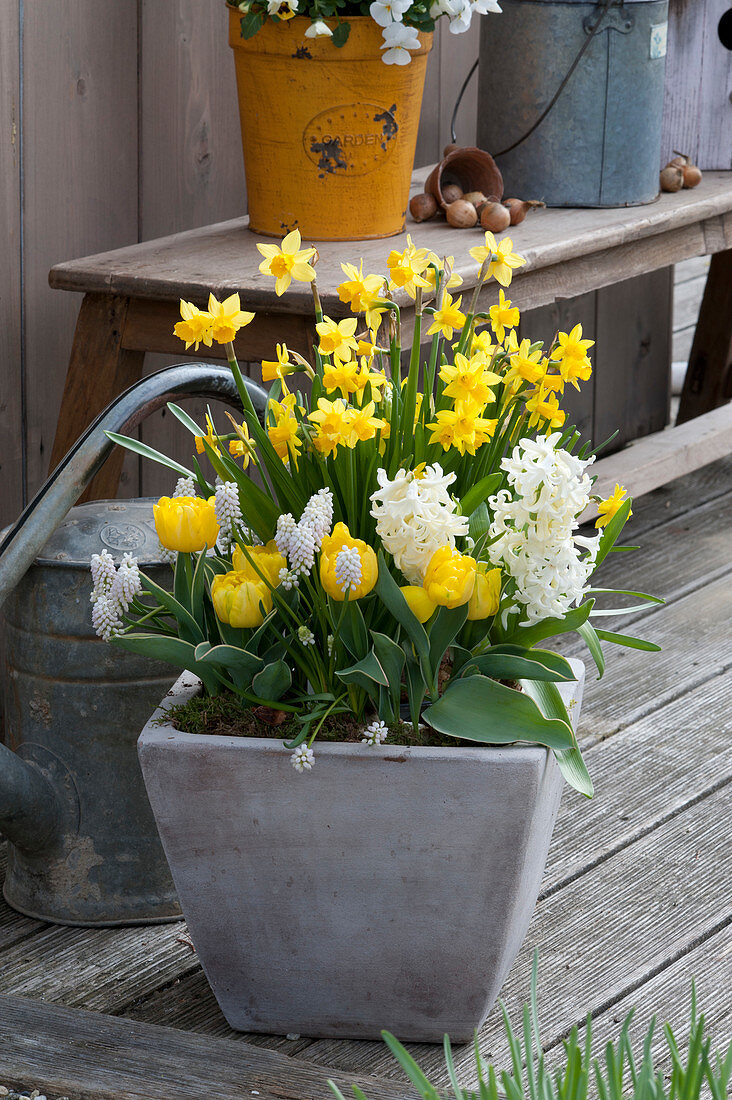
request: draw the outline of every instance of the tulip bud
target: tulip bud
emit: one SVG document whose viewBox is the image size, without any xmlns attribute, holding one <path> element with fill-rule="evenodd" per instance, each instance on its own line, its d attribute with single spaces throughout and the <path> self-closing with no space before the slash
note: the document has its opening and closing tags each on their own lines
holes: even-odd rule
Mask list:
<svg viewBox="0 0 732 1100">
<path fill-rule="evenodd" d="M 499 607 L 501 586 L 501 568 L 488 569 L 486 562 L 478 562 L 476 569 L 475 586 L 469 602 L 468 620 L 472 621 L 481 620 L 491 617 L 497 613 Z"/>
<path fill-rule="evenodd" d="M 442 546 L 434 553 L 425 572 L 423 586 L 428 596 L 435 603 L 452 609 L 468 602 L 474 589 L 476 573 L 476 561 L 471 557 L 461 554 L 449 546 Z"/>
<path fill-rule="evenodd" d="M 155 526 L 161 544 L 168 550 L 183 552 L 196 552 L 215 545 L 220 529 L 216 517 L 214 496 L 207 500 L 189 496 L 172 497 L 161 497 L 153 507 Z"/>
</svg>

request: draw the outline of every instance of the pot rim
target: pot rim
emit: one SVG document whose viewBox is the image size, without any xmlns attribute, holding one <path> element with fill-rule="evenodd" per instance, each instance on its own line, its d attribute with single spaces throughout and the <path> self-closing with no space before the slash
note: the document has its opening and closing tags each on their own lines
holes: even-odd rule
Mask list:
<svg viewBox="0 0 732 1100">
<path fill-rule="evenodd" d="M 450 746 L 365 745 L 359 742 L 341 742 L 323 741 L 317 743 L 318 755 L 332 756 L 353 755 L 360 759 L 400 761 L 415 757 L 425 760 L 439 760 L 459 754 L 462 759 L 485 760 L 488 753 L 495 762 L 503 758 L 515 762 L 518 754 L 528 760 L 550 755 L 552 751 L 545 746 L 529 742 L 516 742 L 503 745 L 481 744 L 477 742 L 471 745 L 463 743 Z M 137 746 L 168 743 L 177 747 L 198 745 L 213 748 L 231 748 L 238 745 L 249 750 L 256 748 L 268 753 L 289 753 L 281 738 L 250 737 L 214 734 L 194 734 L 179 730 L 164 721 L 167 710 L 174 705 L 187 701 L 200 691 L 202 682 L 190 672 L 183 672 L 143 728 Z M 576 658 L 568 658 L 577 676 L 576 680 L 558 684 L 558 688 L 569 696 L 565 701 L 568 706 L 574 696 L 580 703 L 584 684 L 585 663 Z"/>
<path fill-rule="evenodd" d="M 232 49 L 260 55 L 272 55 L 290 59 L 296 58 L 292 48 L 299 46 L 307 46 L 308 54 L 299 59 L 333 62 L 357 60 L 361 58 L 381 61 L 382 27 L 369 15 L 350 16 L 342 20 L 351 24 L 351 31 L 345 44 L 341 47 L 334 47 L 329 37 L 306 38 L 304 32 L 313 22 L 309 16 L 299 15 L 279 23 L 267 19 L 256 34 L 247 40 L 242 36 L 240 27 L 241 13 L 226 3 L 230 15 L 229 24 L 229 44 Z M 420 49 L 410 51 L 412 59 L 426 56 L 432 49 L 434 32 L 418 31 Z"/>
</svg>

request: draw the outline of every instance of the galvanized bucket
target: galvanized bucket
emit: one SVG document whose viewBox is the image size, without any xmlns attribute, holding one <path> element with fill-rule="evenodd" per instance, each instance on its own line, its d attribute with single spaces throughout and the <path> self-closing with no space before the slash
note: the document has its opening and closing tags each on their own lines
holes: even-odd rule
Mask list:
<svg viewBox="0 0 732 1100">
<path fill-rule="evenodd" d="M 495 156 L 504 178 L 506 196 L 542 200 L 551 206 L 581 206 L 594 207 L 636 205 L 653 201 L 658 194 L 666 48 L 668 0 L 598 0 L 501 0 L 503 13 L 499 19 L 481 21 L 477 144 Z M 556 101 L 542 120 L 536 124 L 556 96 Z M 576 67 L 562 85 L 576 60 Z"/>
</svg>

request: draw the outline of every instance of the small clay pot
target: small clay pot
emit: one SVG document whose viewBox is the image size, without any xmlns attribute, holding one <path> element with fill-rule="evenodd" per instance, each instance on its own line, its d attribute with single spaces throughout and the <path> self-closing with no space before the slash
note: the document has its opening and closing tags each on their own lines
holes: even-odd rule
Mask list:
<svg viewBox="0 0 732 1100">
<path fill-rule="evenodd" d="M 426 181 L 424 190 L 434 196 L 441 207 L 446 203 L 442 188 L 448 184 L 457 184 L 463 193 L 479 191 L 486 196 L 495 196 L 498 201 L 502 197 L 504 189 L 502 175 L 490 154 L 476 147 L 460 147 L 451 151 L 433 170 Z"/>
</svg>

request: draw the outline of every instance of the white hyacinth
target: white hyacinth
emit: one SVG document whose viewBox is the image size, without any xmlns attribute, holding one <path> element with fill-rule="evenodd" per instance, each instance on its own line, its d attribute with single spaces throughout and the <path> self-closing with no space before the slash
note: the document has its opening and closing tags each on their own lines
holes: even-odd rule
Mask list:
<svg viewBox="0 0 732 1100">
<path fill-rule="evenodd" d="M 561 434 L 555 433 L 540 440 L 522 439 L 502 464 L 512 490 L 502 490 L 487 502 L 494 515 L 489 534 L 494 541 L 488 551 L 491 562 L 504 568 L 516 582 L 516 601 L 524 607 L 525 622 L 532 623 L 547 618 L 561 617 L 580 602 L 587 589 L 587 582 L 594 568 L 600 536 L 590 538 L 576 534 L 579 517 L 589 502 L 592 482 L 585 471 L 594 459 L 583 460 L 556 446 Z"/>
<path fill-rule="evenodd" d="M 314 633 L 305 625 L 301 625 L 298 629 L 297 634 L 298 634 L 298 638 L 303 647 L 314 646 L 316 641 Z"/>
<path fill-rule="evenodd" d="M 178 478 L 173 494 L 173 497 L 187 496 L 194 497 L 197 495 L 196 490 L 196 482 L 192 476 Z"/>
<path fill-rule="evenodd" d="M 290 757 L 290 761 L 295 770 L 299 773 L 311 770 L 314 765 L 315 759 L 314 753 L 312 749 L 303 743 L 296 748 Z"/>
<path fill-rule="evenodd" d="M 364 729 L 361 743 L 371 745 L 379 745 L 385 742 L 388 735 L 388 728 L 384 722 L 380 720 L 374 720 Z"/>
<path fill-rule="evenodd" d="M 387 551 L 392 555 L 397 566 L 411 584 L 421 585 L 429 561 L 436 550 L 445 544 L 454 547 L 457 538 L 467 536 L 469 527 L 468 517 L 456 514 L 457 506 L 447 489 L 455 481 L 455 473 L 444 474 L 440 464 L 425 467 L 421 477 L 415 477 L 413 472 L 400 469 L 391 481 L 383 468 L 376 471 L 379 487 L 371 496 L 373 507 L 370 514 L 376 519 L 376 530 Z"/>
<path fill-rule="evenodd" d="M 357 547 L 348 547 L 344 545 L 335 557 L 335 575 L 337 583 L 343 592 L 356 591 L 362 579 L 362 567 L 360 555 Z"/>
</svg>

